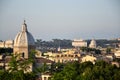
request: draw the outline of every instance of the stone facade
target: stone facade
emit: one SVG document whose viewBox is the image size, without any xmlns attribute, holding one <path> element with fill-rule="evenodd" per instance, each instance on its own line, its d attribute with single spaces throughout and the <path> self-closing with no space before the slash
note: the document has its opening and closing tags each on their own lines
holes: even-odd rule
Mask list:
<svg viewBox="0 0 120 80">
<path fill-rule="evenodd" d="M 55 53 L 49 52 L 43 54 L 47 57 L 45 58 L 47 58 L 57 63 L 57 62 L 64 63 L 74 61 L 79 61 L 80 54 L 79 53 L 75 53 L 75 51 L 70 50 L 68 51 L 59 53 Z"/>
<path fill-rule="evenodd" d="M 40 57 L 42 56 L 40 55 L 43 53 L 39 52 L 41 51 L 35 50 L 35 44 L 34 39 L 30 32 L 28 32 L 26 22 L 25 24 L 25 20 L 24 23 L 22 25 L 22 30 L 17 34 L 15 38 L 14 43 L 12 42 L 14 41 L 7 41 L 7 43 L 6 41 L 4 42 L 0 42 L 0 46 L 3 47 L 5 47 L 5 43 L 6 42 L 6 46 L 7 47 L 12 47 L 9 45 L 12 45 L 13 49 L 13 54 L 16 55 L 16 54 L 20 54 L 20 58 L 19 55 L 16 59 L 18 63 L 21 62 L 28 60 L 30 52 L 30 51 L 34 49 L 36 52 L 35 56 L 34 54 L 35 65 L 33 65 L 33 63 L 28 64 L 28 66 L 29 66 L 27 70 L 24 70 L 25 74 L 27 72 L 33 72 L 31 71 L 35 68 L 33 67 L 38 67 L 42 65 L 44 64 L 42 63 L 50 64 L 50 65 L 54 62 L 48 59 Z M 12 58 L 12 56 L 0 55 L 0 67 L 6 70 L 7 70 L 11 67 L 8 65 Z M 21 68 L 18 68 L 19 71 Z"/>
<path fill-rule="evenodd" d="M 76 40 L 73 40 L 72 45 L 72 46 L 77 47 L 87 47 L 87 42 L 81 39 L 79 40 L 74 39 Z"/>
<path fill-rule="evenodd" d="M 92 48 L 96 48 L 96 42 L 93 38 L 93 40 L 91 40 L 89 47 Z"/>
<path fill-rule="evenodd" d="M 84 62 L 89 61 L 93 63 L 94 64 L 97 59 L 97 58 L 92 55 L 93 56 L 87 55 L 83 57 L 82 56 L 81 62 Z"/>
<path fill-rule="evenodd" d="M 14 47 L 13 51 L 15 51 L 12 53 L 17 54 L 21 54 L 24 58 L 28 58 L 29 57 L 29 53 L 31 49 L 34 49 L 35 45 L 33 35 L 32 37 L 31 33 L 28 32 L 26 22 L 25 24 L 25 20 L 24 23 L 22 25 L 22 31 L 17 34 L 14 41 Z"/>
<path fill-rule="evenodd" d="M 13 44 L 14 44 L 13 40 L 8 40 L 0 42 L 0 48 L 13 48 Z"/>
</svg>

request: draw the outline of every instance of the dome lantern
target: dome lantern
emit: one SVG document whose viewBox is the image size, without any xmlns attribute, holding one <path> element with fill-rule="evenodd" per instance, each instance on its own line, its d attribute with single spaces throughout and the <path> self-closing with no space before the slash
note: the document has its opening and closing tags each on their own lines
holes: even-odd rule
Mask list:
<svg viewBox="0 0 120 80">
<path fill-rule="evenodd" d="M 25 19 L 24 22 L 22 25 L 22 31 L 25 31 L 23 32 L 27 31 L 27 26 L 25 22 Z"/>
</svg>

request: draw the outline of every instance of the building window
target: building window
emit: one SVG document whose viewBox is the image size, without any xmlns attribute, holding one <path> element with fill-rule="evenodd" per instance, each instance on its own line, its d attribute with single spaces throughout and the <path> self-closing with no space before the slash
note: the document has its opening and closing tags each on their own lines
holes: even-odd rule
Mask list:
<svg viewBox="0 0 120 80">
<path fill-rule="evenodd" d="M 48 77 L 48 80 L 51 80 L 51 77 Z"/>
<path fill-rule="evenodd" d="M 44 76 L 44 80 L 47 80 L 46 76 L 45 78 Z"/>
<path fill-rule="evenodd" d="M 67 57 L 67 55 L 64 56 Z"/>
<path fill-rule="evenodd" d="M 56 60 L 53 61 L 56 62 Z"/>
<path fill-rule="evenodd" d="M 68 57 L 71 57 L 71 55 L 68 55 Z"/>
<path fill-rule="evenodd" d="M 73 55 L 70 56 L 73 57 Z"/>
<path fill-rule="evenodd" d="M 75 57 L 78 57 L 76 54 Z"/>
<path fill-rule="evenodd" d="M 62 60 L 62 64 L 64 62 L 63 58 Z"/>
<path fill-rule="evenodd" d="M 24 59 L 24 53 L 23 51 L 22 56 Z"/>
<path fill-rule="evenodd" d="M 58 63 L 60 63 L 60 60 L 58 58 Z"/>
<path fill-rule="evenodd" d="M 59 57 L 59 55 L 56 56 Z"/>
</svg>

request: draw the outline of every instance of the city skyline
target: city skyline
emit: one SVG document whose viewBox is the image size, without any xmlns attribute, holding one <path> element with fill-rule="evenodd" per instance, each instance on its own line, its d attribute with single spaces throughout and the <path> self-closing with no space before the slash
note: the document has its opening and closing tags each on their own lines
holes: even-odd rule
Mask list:
<svg viewBox="0 0 120 80">
<path fill-rule="evenodd" d="M 10 39 L 14 40 L 16 34 L 21 30 L 21 26 L 25 18 L 28 29 L 33 35 L 35 39 L 38 39 L 49 40 L 57 38 L 60 39 L 76 39 L 74 38 L 81 39 L 79 38 L 88 39 L 94 39 L 92 38 L 98 39 L 102 39 L 107 38 L 105 39 L 115 38 L 119 38 L 120 36 L 120 31 L 119 33 L 120 25 L 120 4 L 119 6 L 120 1 L 118 0 L 113 0 L 115 1 L 109 0 L 105 0 L 107 1 L 102 0 L 98 1 L 94 0 L 88 1 L 90 0 L 74 0 L 76 1 L 68 0 L 65 1 L 63 0 L 58 1 L 54 0 L 40 0 L 42 1 L 36 0 L 37 1 L 31 0 L 22 0 L 18 1 L 16 0 L 13 0 L 9 1 L 0 1 L 0 40 L 6 40 Z"/>
</svg>

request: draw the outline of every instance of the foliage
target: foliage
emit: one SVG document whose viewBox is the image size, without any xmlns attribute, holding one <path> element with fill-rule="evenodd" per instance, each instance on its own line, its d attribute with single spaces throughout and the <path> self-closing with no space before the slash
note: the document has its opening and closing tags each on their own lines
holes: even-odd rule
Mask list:
<svg viewBox="0 0 120 80">
<path fill-rule="evenodd" d="M 84 52 L 91 52 L 97 54 L 101 54 L 101 51 L 98 49 L 85 47 L 81 47 L 80 49 Z"/>
<path fill-rule="evenodd" d="M 13 73 L 6 71 L 0 71 L 0 80 L 35 80 L 35 76 L 34 73 L 30 72 L 32 73 L 24 73 L 24 72 L 20 70 L 16 72 L 11 72 Z"/>
<path fill-rule="evenodd" d="M 50 48 L 58 48 L 60 46 L 62 48 L 72 48 L 72 40 L 62 39 L 52 39 L 52 41 L 42 41 L 42 39 L 37 39 L 36 42 L 36 46 L 38 47 L 45 48 L 49 47 Z M 104 48 L 107 47 L 111 47 L 114 48 L 119 46 L 115 44 L 120 43 L 120 41 L 118 40 L 112 40 L 102 39 L 98 39 L 97 41 L 96 39 L 97 46 L 100 46 Z M 90 43 L 90 41 L 92 40 L 86 40 L 89 45 Z"/>
<path fill-rule="evenodd" d="M 120 80 L 120 79 L 119 75 L 120 77 L 119 71 L 120 73 L 120 68 L 117 67 L 107 63 L 103 61 L 98 61 L 94 64 L 93 64 L 90 62 L 79 63 L 77 62 L 72 63 L 68 63 L 64 66 L 63 70 L 62 70 L 59 72 L 54 73 L 54 74 L 51 79 L 52 80 Z"/>
<path fill-rule="evenodd" d="M 34 61 L 33 57 L 27 58 L 29 59 L 20 58 L 20 54 L 15 54 L 17 55 L 11 55 L 11 59 L 9 63 L 8 64 L 8 69 L 6 70 L 1 70 L 0 73 L 0 80 L 28 80 L 26 79 L 31 80 L 35 80 L 36 76 L 37 75 L 33 72 L 28 72 L 29 68 L 30 70 L 30 65 L 32 65 Z M 32 53 L 35 53 L 33 52 L 31 52 L 31 57 L 32 55 Z"/>
<path fill-rule="evenodd" d="M 63 70 L 65 64 L 61 63 L 55 63 L 51 65 L 50 71 L 51 73 L 55 73 L 59 72 Z"/>
<path fill-rule="evenodd" d="M 10 62 L 8 63 L 8 67 L 9 67 L 8 71 L 13 72 L 17 72 L 19 67 L 19 64 L 17 59 L 18 57 L 18 55 L 11 55 L 11 57 L 12 57 Z"/>
<path fill-rule="evenodd" d="M 49 70 L 48 66 L 45 62 L 44 64 L 36 68 L 35 71 L 38 73 L 43 73 Z"/>
<path fill-rule="evenodd" d="M 120 73 L 119 75 L 120 71 L 120 68 L 119 68 L 114 65 L 109 64 L 103 61 L 97 61 L 94 65 L 92 62 L 88 62 L 80 63 L 76 61 L 77 62 L 66 63 L 62 64 L 64 63 L 56 63 L 52 64 L 50 68 L 49 68 L 47 64 L 44 63 L 43 65 L 38 68 L 34 69 L 37 70 L 32 72 L 26 73 L 23 72 L 25 71 L 29 68 L 29 64 L 34 63 L 34 57 L 35 51 L 31 51 L 31 54 L 29 59 L 21 61 L 18 59 L 16 58 L 20 56 L 18 55 L 12 55 L 11 61 L 9 63 L 9 70 L 0 70 L 0 80 L 35 80 L 36 78 L 36 76 L 39 72 L 40 74 L 45 72 L 48 71 L 52 73 L 52 77 L 51 80 L 120 80 Z M 117 61 L 119 61 L 118 58 Z"/>
<path fill-rule="evenodd" d="M 18 70 L 27 71 L 29 68 L 30 70 L 30 65 L 32 65 L 33 61 L 33 59 L 32 58 L 24 59 L 18 59 L 20 58 L 20 54 L 15 54 L 17 55 L 11 55 L 12 59 L 11 57 L 11 60 L 8 64 L 9 69 L 7 70 L 10 72 L 15 72 L 20 71 Z"/>
<path fill-rule="evenodd" d="M 111 53 L 111 48 L 109 46 L 106 50 L 106 53 Z"/>
<path fill-rule="evenodd" d="M 120 63 L 120 58 L 115 58 L 113 61 Z"/>
<path fill-rule="evenodd" d="M 52 41 L 42 41 L 41 39 L 37 39 L 36 42 L 37 47 L 51 47 L 58 48 L 59 46 L 63 48 L 71 48 L 72 46 L 72 41 L 71 40 L 63 39 L 64 40 L 58 39 L 52 39 Z"/>
<path fill-rule="evenodd" d="M 11 48 L 0 48 L 0 54 L 6 53 L 6 54 L 14 52 L 13 51 L 13 49 Z"/>
</svg>

